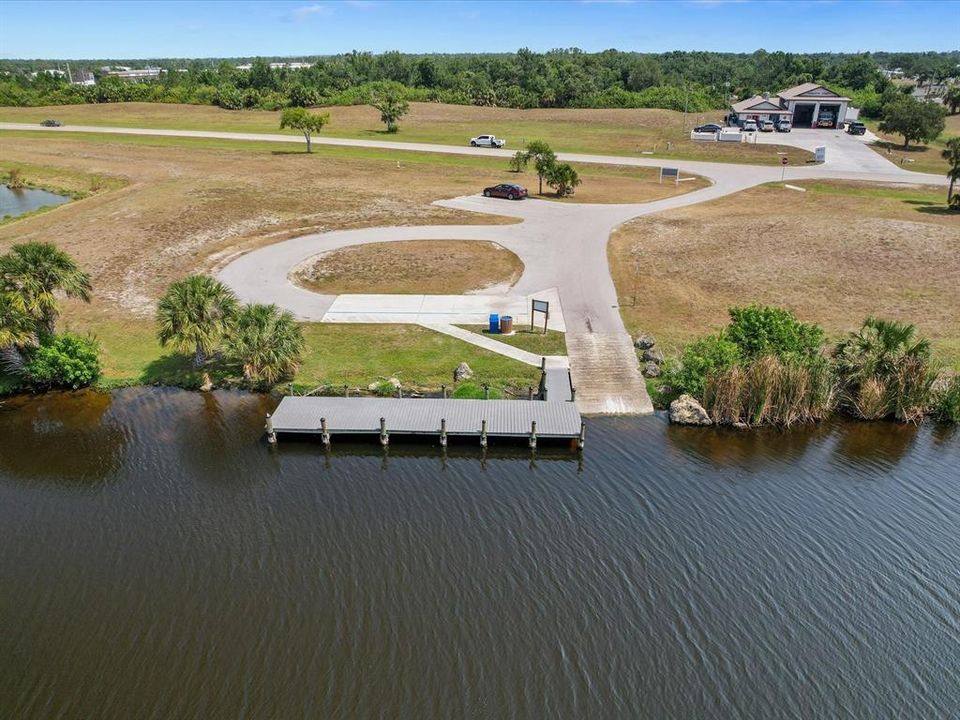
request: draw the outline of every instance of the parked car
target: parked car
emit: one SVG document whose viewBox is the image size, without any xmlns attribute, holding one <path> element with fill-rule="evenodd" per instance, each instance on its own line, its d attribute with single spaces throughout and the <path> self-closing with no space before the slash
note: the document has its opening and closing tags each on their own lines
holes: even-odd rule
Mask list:
<svg viewBox="0 0 960 720">
<path fill-rule="evenodd" d="M 786 119 L 781 119 L 775 124 L 775 128 L 777 132 L 791 132 L 792 126 L 790 120 Z"/>
<path fill-rule="evenodd" d="M 762 132 L 774 132 L 774 124 L 771 120 L 767 119 L 761 121 L 759 125 L 759 130 Z"/>
<path fill-rule="evenodd" d="M 723 128 L 722 126 L 716 123 L 709 123 L 704 125 L 698 126 L 694 128 L 694 132 L 701 133 L 713 133 L 721 131 Z"/>
<path fill-rule="evenodd" d="M 527 197 L 528 193 L 527 189 L 517 184 L 504 183 L 483 189 L 483 196 L 490 197 L 504 198 L 510 200 L 518 200 Z"/>
<path fill-rule="evenodd" d="M 755 132 L 758 130 L 757 121 L 750 119 L 743 121 L 741 127 L 743 132 Z"/>
<path fill-rule="evenodd" d="M 855 121 L 854 121 L 847 124 L 846 131 L 848 134 L 855 135 L 864 135 L 867 129 L 864 123 Z"/>
<path fill-rule="evenodd" d="M 61 127 L 63 122 L 54 119 L 46 119 L 39 124 L 44 127 Z"/>
<path fill-rule="evenodd" d="M 501 148 L 506 145 L 506 140 L 498 138 L 494 135 L 481 135 L 471 139 L 469 144 L 473 147 L 488 147 Z"/>
<path fill-rule="evenodd" d="M 817 127 L 822 128 L 834 128 L 836 119 L 834 113 L 830 111 L 824 111 L 819 114 L 817 122 Z"/>
</svg>

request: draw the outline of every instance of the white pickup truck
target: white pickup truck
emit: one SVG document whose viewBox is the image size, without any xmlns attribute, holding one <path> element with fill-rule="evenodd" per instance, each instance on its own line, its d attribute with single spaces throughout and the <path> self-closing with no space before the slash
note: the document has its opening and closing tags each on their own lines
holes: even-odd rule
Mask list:
<svg viewBox="0 0 960 720">
<path fill-rule="evenodd" d="M 486 147 L 501 148 L 506 145 L 506 141 L 493 135 L 481 135 L 470 139 L 470 146 L 475 147 Z"/>
</svg>

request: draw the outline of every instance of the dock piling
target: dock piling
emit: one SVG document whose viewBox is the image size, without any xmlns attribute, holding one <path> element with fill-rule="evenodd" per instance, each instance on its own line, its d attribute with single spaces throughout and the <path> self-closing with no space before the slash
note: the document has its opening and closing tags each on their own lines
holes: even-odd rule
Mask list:
<svg viewBox="0 0 960 720">
<path fill-rule="evenodd" d="M 380 421 L 380 442 L 382 446 L 386 447 L 389 443 L 389 436 L 387 432 L 385 418 L 381 416 Z"/>
<path fill-rule="evenodd" d="M 444 383 L 441 387 L 442 393 L 442 397 L 444 400 L 447 399 L 447 387 Z"/>
<path fill-rule="evenodd" d="M 584 447 L 585 443 L 585 423 L 581 421 L 580 431 L 578 439 L 578 447 L 581 451 Z"/>
<path fill-rule="evenodd" d="M 537 437 L 536 430 L 537 424 L 534 419 L 531 423 L 531 430 L 529 438 L 529 447 L 532 449 L 536 449 L 537 445 Z"/>
<path fill-rule="evenodd" d="M 527 397 L 528 401 L 532 401 L 533 400 L 533 396 L 534 394 L 532 386 L 528 386 L 528 392 Z"/>
<path fill-rule="evenodd" d="M 330 435 L 327 428 L 327 422 L 325 417 L 322 417 L 320 423 L 321 421 L 321 438 L 322 442 L 325 446 L 329 446 L 331 441 L 330 439 Z"/>
<path fill-rule="evenodd" d="M 276 444 L 277 440 L 276 434 L 274 430 L 272 417 L 271 414 L 267 414 L 265 421 L 265 430 L 267 435 L 267 439 L 270 444 Z"/>
<path fill-rule="evenodd" d="M 349 386 L 345 383 L 343 387 L 344 396 L 345 398 L 349 398 Z"/>
<path fill-rule="evenodd" d="M 446 419 L 442 417 L 440 428 L 440 443 L 441 447 L 446 448 L 448 443 L 447 432 Z"/>
<path fill-rule="evenodd" d="M 481 432 L 480 443 L 481 447 L 486 448 L 488 444 L 487 431 L 487 420 L 484 418 L 481 422 Z"/>
<path fill-rule="evenodd" d="M 485 401 L 490 399 L 490 392 L 489 385 L 485 383 L 483 385 L 484 397 Z"/>
</svg>

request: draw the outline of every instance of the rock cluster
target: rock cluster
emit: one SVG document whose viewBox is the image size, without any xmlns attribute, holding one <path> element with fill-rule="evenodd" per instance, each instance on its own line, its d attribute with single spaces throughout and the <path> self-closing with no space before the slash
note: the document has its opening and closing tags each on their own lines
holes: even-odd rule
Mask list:
<svg viewBox="0 0 960 720">
<path fill-rule="evenodd" d="M 634 344 L 638 351 L 641 351 L 641 359 L 645 364 L 642 374 L 648 378 L 655 378 L 660 376 L 661 372 L 660 366 L 663 362 L 664 358 L 663 353 L 655 347 L 656 341 L 652 335 L 646 334 L 642 334 L 635 339 Z"/>
</svg>

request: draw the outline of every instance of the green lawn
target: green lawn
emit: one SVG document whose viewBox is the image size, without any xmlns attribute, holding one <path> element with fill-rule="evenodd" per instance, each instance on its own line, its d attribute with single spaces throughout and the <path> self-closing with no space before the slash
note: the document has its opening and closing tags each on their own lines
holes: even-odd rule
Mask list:
<svg viewBox="0 0 960 720">
<path fill-rule="evenodd" d="M 658 157 L 763 164 L 780 164 L 777 151 L 787 152 L 794 165 L 812 159 L 812 154 L 795 148 L 767 145 L 732 146 L 719 143 L 694 143 L 688 138 L 692 125 L 719 119 L 721 112 L 685 116 L 673 111 L 650 109 L 618 110 L 555 109 L 519 110 L 412 102 L 410 114 L 400 121 L 400 132 L 387 135 L 376 111 L 366 105 L 317 109 L 331 114 L 331 120 L 319 136 L 460 145 L 466 145 L 471 137 L 481 133 L 493 133 L 508 140 L 508 147 L 519 149 L 530 139 L 544 139 L 559 151 L 627 155 L 654 154 Z M 297 131 L 279 130 L 279 112 L 256 110 L 229 111 L 209 106 L 138 103 L 119 103 L 31 108 L 0 107 L 0 121 L 37 123 L 52 116 L 67 125 L 83 125 L 273 133 L 298 135 Z"/>
<path fill-rule="evenodd" d="M 478 385 L 485 383 L 498 390 L 519 391 L 539 382 L 540 373 L 538 369 L 418 326 L 392 325 L 304 323 L 303 327 L 307 350 L 294 381 L 299 391 L 323 385 L 366 389 L 369 384 L 392 377 L 398 378 L 405 388 L 436 392 L 444 383 L 453 389 L 452 370 L 463 360 L 474 370 L 473 382 Z M 191 358 L 160 347 L 155 337 L 155 326 L 151 320 L 122 321 L 98 319 L 85 323 L 64 323 L 69 330 L 93 333 L 101 343 L 103 368 L 102 386 L 107 388 L 132 384 L 164 384 L 196 388 L 201 384 L 202 374 L 191 367 Z M 239 376 L 238 370 L 213 363 L 207 370 L 217 385 Z"/>
<path fill-rule="evenodd" d="M 514 327 L 515 333 L 509 336 L 501 335 L 490 335 L 487 331 L 487 326 L 479 325 L 465 325 L 459 326 L 472 332 L 478 333 L 497 341 L 543 356 L 550 355 L 566 355 L 565 333 L 551 330 L 545 335 L 538 329 L 531 331 L 528 327 L 522 328 Z"/>
<path fill-rule="evenodd" d="M 864 120 L 869 129 L 880 137 L 881 141 L 869 146 L 892 162 L 910 171 L 945 175 L 948 169 L 947 163 L 941 156 L 941 152 L 945 149 L 947 140 L 960 134 L 960 121 L 957 120 L 958 116 L 947 117 L 947 126 L 944 132 L 935 140 L 927 144 L 913 144 L 904 149 L 902 136 L 879 133 L 877 120 Z"/>
</svg>

